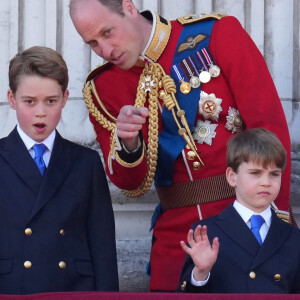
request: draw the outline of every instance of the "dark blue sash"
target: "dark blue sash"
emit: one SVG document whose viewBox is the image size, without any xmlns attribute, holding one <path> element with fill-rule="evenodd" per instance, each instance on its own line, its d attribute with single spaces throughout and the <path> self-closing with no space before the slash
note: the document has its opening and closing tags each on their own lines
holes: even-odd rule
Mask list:
<svg viewBox="0 0 300 300">
<path fill-rule="evenodd" d="M 173 174 L 174 162 L 186 144 L 185 140 L 178 134 L 178 128 L 175 122 L 171 111 L 166 108 L 164 108 L 162 113 L 163 129 L 159 135 L 158 158 L 158 163 L 155 178 L 155 185 L 160 186 L 167 186 L 172 184 L 173 180 Z M 214 18 L 196 23 L 189 24 L 184 26 L 178 42 L 176 51 L 173 60 L 173 65 L 178 63 L 188 57 L 192 55 L 204 47 L 208 47 L 213 26 L 215 21 Z M 180 88 L 180 82 L 173 72 L 169 75 L 175 80 L 177 92 L 176 97 L 181 109 L 185 111 L 188 123 L 191 130 L 193 129 L 199 101 L 201 89 L 201 85 L 199 88 L 193 88 L 190 93 L 186 94 L 181 93 Z M 207 36 L 193 49 L 187 49 L 179 53 L 177 51 L 181 44 L 185 43 L 190 36 L 194 38 L 200 34 Z"/>
</svg>

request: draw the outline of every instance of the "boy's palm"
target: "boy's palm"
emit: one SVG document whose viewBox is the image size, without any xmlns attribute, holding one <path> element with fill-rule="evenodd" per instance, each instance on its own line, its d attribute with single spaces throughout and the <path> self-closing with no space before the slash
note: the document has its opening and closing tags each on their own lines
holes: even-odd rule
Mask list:
<svg viewBox="0 0 300 300">
<path fill-rule="evenodd" d="M 195 280 L 199 281 L 200 280 L 205 280 L 210 271 L 212 267 L 216 261 L 219 249 L 219 243 L 218 238 L 214 238 L 212 245 L 211 245 L 207 235 L 207 227 L 205 226 L 198 225 L 195 230 L 195 232 L 191 229 L 188 233 L 187 237 L 187 241 L 190 246 L 189 248 L 183 241 L 180 242 L 183 250 L 190 255 L 195 265 L 194 274 Z"/>
</svg>

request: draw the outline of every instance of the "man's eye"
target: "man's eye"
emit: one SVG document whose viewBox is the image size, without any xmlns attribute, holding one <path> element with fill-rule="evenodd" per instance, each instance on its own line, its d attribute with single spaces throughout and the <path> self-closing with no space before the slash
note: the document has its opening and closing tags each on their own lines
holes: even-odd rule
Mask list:
<svg viewBox="0 0 300 300">
<path fill-rule="evenodd" d="M 105 35 L 110 35 L 112 31 L 112 29 L 108 29 L 105 31 Z"/>
<path fill-rule="evenodd" d="M 33 104 L 35 102 L 32 100 L 26 100 L 24 101 L 28 104 Z"/>
<path fill-rule="evenodd" d="M 49 103 L 51 104 L 56 102 L 57 101 L 53 99 L 49 99 L 48 102 Z"/>
</svg>

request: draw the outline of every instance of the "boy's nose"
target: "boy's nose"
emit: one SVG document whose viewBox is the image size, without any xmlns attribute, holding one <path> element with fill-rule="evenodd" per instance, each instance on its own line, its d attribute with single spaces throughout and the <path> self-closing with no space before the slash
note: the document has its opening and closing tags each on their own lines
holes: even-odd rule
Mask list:
<svg viewBox="0 0 300 300">
<path fill-rule="evenodd" d="M 36 108 L 35 115 L 38 117 L 42 117 L 46 115 L 46 110 L 44 106 L 45 105 L 38 105 Z"/>
<path fill-rule="evenodd" d="M 262 176 L 262 185 L 270 185 L 270 179 L 268 175 L 264 175 L 266 176 Z"/>
</svg>

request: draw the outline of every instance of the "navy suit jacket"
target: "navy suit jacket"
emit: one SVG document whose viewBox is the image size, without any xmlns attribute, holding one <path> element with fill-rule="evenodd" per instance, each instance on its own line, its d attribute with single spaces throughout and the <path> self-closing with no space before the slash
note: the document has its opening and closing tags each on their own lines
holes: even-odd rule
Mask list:
<svg viewBox="0 0 300 300">
<path fill-rule="evenodd" d="M 34 161 L 27 150 L 16 129 L 14 129 L 9 136 L 0 140 L 0 293 L 7 294 L 25 294 L 47 292 L 70 291 L 118 291 L 118 279 L 116 254 L 114 218 L 109 190 L 100 158 L 97 152 L 63 139 L 57 132 L 52 153 L 45 176 L 42 177 Z M 31 267 L 27 268 L 23 265 L 26 261 L 31 263 Z M 31 230 L 32 234 L 27 233 Z"/>
<path fill-rule="evenodd" d="M 297 228 L 279 219 L 273 211 L 271 225 L 265 240 L 261 247 L 251 231 L 231 204 L 231 205 L 218 215 L 204 220 L 192 226 L 194 230 L 198 224 L 207 225 L 208 236 L 211 243 L 214 237 L 219 237 L 220 247 L 216 263 L 211 270 L 209 282 L 204 287 L 195 287 L 190 284 L 191 273 L 194 266 L 191 256 L 187 255 L 182 269 L 178 291 L 183 292 L 237 293 L 300 293 L 300 230 Z"/>
</svg>

